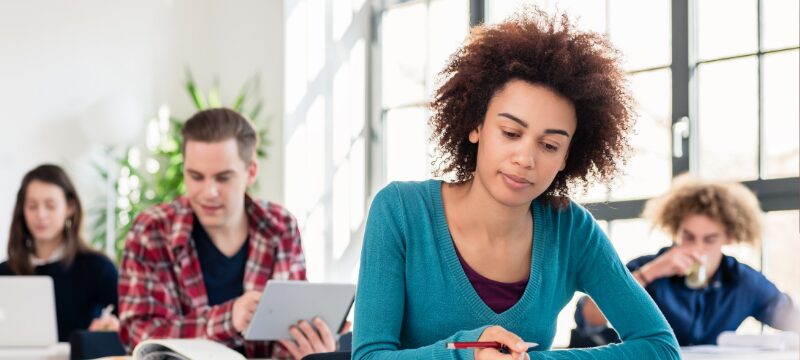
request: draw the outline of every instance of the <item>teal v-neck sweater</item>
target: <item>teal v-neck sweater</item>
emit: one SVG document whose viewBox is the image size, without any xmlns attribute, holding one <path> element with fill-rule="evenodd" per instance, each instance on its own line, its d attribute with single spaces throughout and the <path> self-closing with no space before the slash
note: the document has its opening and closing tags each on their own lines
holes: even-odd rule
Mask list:
<svg viewBox="0 0 800 360">
<path fill-rule="evenodd" d="M 452 341 L 476 341 L 487 326 L 498 325 L 520 336 L 523 340 L 541 344 L 530 352 L 531 359 L 680 359 L 678 345 L 670 328 L 652 300 L 636 282 L 619 259 L 608 239 L 588 212 L 574 202 L 560 212 L 536 200 L 531 205 L 534 221 L 532 257 L 529 281 L 521 300 L 501 314 L 494 313 L 480 298 L 467 278 L 457 257 L 444 213 L 441 195 L 441 181 L 430 180 L 423 182 L 394 182 L 379 192 L 371 205 L 365 232 L 355 306 L 353 359 L 473 359 L 473 350 L 447 350 L 444 343 Z M 576 291 L 588 293 L 603 310 L 622 338 L 623 343 L 590 349 L 550 351 L 558 314 Z"/>
</svg>

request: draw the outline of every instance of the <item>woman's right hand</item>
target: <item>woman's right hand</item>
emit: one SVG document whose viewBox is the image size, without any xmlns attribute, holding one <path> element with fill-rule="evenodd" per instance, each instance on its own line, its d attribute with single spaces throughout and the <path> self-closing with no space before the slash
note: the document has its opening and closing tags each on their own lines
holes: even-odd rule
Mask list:
<svg viewBox="0 0 800 360">
<path fill-rule="evenodd" d="M 474 360 L 488 360 L 505 359 L 510 360 L 529 359 L 527 352 L 528 347 L 519 336 L 499 326 L 491 326 L 485 329 L 478 340 L 480 342 L 498 342 L 506 346 L 510 352 L 507 354 L 501 353 L 498 349 L 488 348 L 480 348 L 474 350 Z"/>
<path fill-rule="evenodd" d="M 694 249 L 677 246 L 675 246 L 642 267 L 640 271 L 647 281 L 651 282 L 657 279 L 665 277 L 669 277 L 677 275 L 682 276 L 687 275 L 694 263 L 703 263 L 702 255 Z"/>
<path fill-rule="evenodd" d="M 118 318 L 112 314 L 113 315 L 108 315 L 99 317 L 94 319 L 91 323 L 88 329 L 90 331 L 119 331 L 120 324 Z"/>
</svg>

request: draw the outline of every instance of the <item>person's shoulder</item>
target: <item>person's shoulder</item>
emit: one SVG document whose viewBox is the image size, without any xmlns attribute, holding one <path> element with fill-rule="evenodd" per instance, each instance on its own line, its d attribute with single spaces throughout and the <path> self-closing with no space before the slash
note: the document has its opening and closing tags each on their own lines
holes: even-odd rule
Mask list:
<svg viewBox="0 0 800 360">
<path fill-rule="evenodd" d="M 110 258 L 106 255 L 98 251 L 84 251 L 76 254 L 75 259 L 76 262 L 81 262 L 87 264 L 91 268 L 97 270 L 107 270 L 112 269 L 116 272 L 116 267 Z"/>
<path fill-rule="evenodd" d="M 405 204 L 418 204 L 422 205 L 432 201 L 432 195 L 439 191 L 442 183 L 441 181 L 432 179 L 423 181 L 393 181 L 388 184 L 378 191 L 373 200 L 373 205 L 378 204 L 386 204 L 391 206 L 389 207 L 402 206 Z"/>
<path fill-rule="evenodd" d="M 585 231 L 590 230 L 596 227 L 596 222 L 591 212 L 582 205 L 569 198 L 561 198 L 556 200 L 558 202 L 539 200 L 537 199 L 533 205 L 538 207 L 538 211 L 542 214 L 543 218 L 552 221 L 552 226 L 565 228 L 569 228 L 573 230 Z"/>
<path fill-rule="evenodd" d="M 584 220 L 588 220 L 595 221 L 594 215 L 592 214 L 591 209 L 569 198 L 566 198 L 563 200 L 565 205 L 564 211 L 568 211 L 573 217 L 578 218 Z"/>
<path fill-rule="evenodd" d="M 384 196 L 390 195 L 396 197 L 402 197 L 426 195 L 430 193 L 434 189 L 440 189 L 442 182 L 438 180 L 430 179 L 431 180 L 419 181 L 392 181 L 382 188 L 378 193 L 379 195 Z"/>
<path fill-rule="evenodd" d="M 574 217 L 582 218 L 585 217 L 592 217 L 591 213 L 582 205 L 568 197 L 547 197 L 549 198 L 541 197 L 534 199 L 532 206 L 537 206 L 542 212 L 551 216 Z"/>
<path fill-rule="evenodd" d="M 401 193 L 426 193 L 432 187 L 441 186 L 442 181 L 432 179 L 420 181 L 393 181 L 386 185 L 385 188 L 393 188 L 397 191 Z"/>
<path fill-rule="evenodd" d="M 367 224 L 368 228 L 375 227 L 379 228 L 388 226 L 402 233 L 421 227 L 424 223 L 435 222 L 443 215 L 441 203 L 441 189 L 443 182 L 439 180 L 427 180 L 425 181 L 394 181 L 388 184 L 376 193 L 370 204 Z M 397 238 L 405 238 L 404 235 Z"/>
<path fill-rule="evenodd" d="M 294 215 L 284 206 L 278 203 L 262 199 L 248 198 L 247 202 L 247 211 L 250 216 L 251 221 L 257 221 L 266 226 L 260 226 L 257 228 L 269 229 L 280 232 L 290 231 L 297 228 L 297 221 Z"/>
<path fill-rule="evenodd" d="M 737 275 L 750 276 L 754 275 L 760 273 L 750 266 L 746 264 L 739 262 L 735 257 L 728 255 L 723 254 L 720 265 L 720 267 L 731 274 Z"/>
<path fill-rule="evenodd" d="M 141 212 L 135 219 L 129 231 L 142 236 L 139 236 L 134 240 L 145 243 L 160 242 L 167 241 L 168 236 L 174 232 L 176 226 L 180 226 L 182 221 L 186 219 L 191 219 L 191 208 L 186 197 L 179 197 L 170 202 L 157 205 L 148 208 Z"/>
<path fill-rule="evenodd" d="M 720 266 L 722 285 L 738 294 L 758 304 L 764 305 L 765 303 L 777 300 L 781 295 L 780 289 L 761 272 L 731 256 L 724 255 Z"/>
<path fill-rule="evenodd" d="M 171 201 L 152 206 L 142 211 L 136 218 L 133 226 L 149 226 L 170 224 L 175 218 L 191 214 L 191 207 L 186 197 L 181 196 Z"/>
<path fill-rule="evenodd" d="M 771 283 L 761 272 L 748 265 L 737 260 L 735 257 L 727 255 L 723 255 L 720 267 L 723 271 L 723 276 L 728 277 L 725 279 L 745 287 L 759 287 L 767 283 Z"/>
</svg>

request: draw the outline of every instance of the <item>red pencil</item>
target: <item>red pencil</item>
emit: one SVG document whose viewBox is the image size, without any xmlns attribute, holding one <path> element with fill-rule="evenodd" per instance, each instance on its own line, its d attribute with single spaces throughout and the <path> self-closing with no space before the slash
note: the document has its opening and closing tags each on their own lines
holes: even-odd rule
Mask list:
<svg viewBox="0 0 800 360">
<path fill-rule="evenodd" d="M 498 342 L 449 342 L 445 344 L 447 349 L 461 349 L 484 348 L 507 349 L 509 348 L 507 346 Z M 525 342 L 526 347 L 530 348 L 538 346 L 538 343 L 529 342 Z"/>
</svg>

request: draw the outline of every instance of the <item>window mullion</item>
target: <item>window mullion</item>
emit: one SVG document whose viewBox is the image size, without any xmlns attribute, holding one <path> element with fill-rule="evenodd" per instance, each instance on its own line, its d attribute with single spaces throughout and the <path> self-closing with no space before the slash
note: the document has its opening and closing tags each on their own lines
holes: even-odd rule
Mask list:
<svg viewBox="0 0 800 360">
<path fill-rule="evenodd" d="M 485 22 L 485 12 L 486 7 L 485 0 L 469 0 L 469 26 L 472 27 L 481 24 Z"/>
<path fill-rule="evenodd" d="M 690 123 L 696 120 L 689 117 L 690 87 L 689 38 L 689 0 L 673 0 L 671 6 L 672 18 L 671 23 L 672 47 L 671 75 L 672 79 L 672 102 L 671 106 L 673 135 L 678 125 L 684 117 L 689 118 Z M 673 176 L 689 171 L 691 154 L 689 145 L 691 139 L 697 137 L 691 130 L 688 138 L 683 138 L 680 144 L 682 156 L 676 157 L 676 151 L 672 151 L 672 172 Z M 671 147 L 677 145 L 673 140 Z"/>
<path fill-rule="evenodd" d="M 764 54 L 762 53 L 763 33 L 763 28 L 764 24 L 763 19 L 763 0 L 757 0 L 757 49 L 758 53 L 757 60 L 758 77 L 757 84 L 757 91 L 758 101 L 757 105 L 758 117 L 758 134 L 757 159 L 758 179 L 765 179 L 765 170 L 764 151 L 763 147 L 765 134 L 764 129 L 764 90 Z"/>
</svg>

